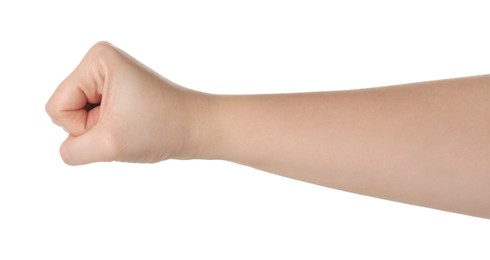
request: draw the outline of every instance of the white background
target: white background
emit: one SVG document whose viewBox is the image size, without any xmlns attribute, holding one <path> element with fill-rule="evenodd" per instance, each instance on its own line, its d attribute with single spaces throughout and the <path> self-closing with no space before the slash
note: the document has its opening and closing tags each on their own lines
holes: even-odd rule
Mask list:
<svg viewBox="0 0 490 260">
<path fill-rule="evenodd" d="M 44 104 L 62 79 L 70 73 L 93 43 L 102 40 L 110 41 L 168 78 L 187 87 L 214 93 L 268 93 L 350 89 L 489 73 L 490 69 L 490 16 L 485 1 L 338 1 L 334 3 L 326 1 L 139 1 L 4 1 L 0 2 L 0 259 L 329 259 L 367 258 L 378 259 L 489 259 L 490 221 L 482 219 L 360 196 L 288 179 L 230 163 L 218 161 L 170 161 L 152 165 L 101 163 L 78 167 L 64 166 L 57 149 L 66 135 L 62 130 L 53 125 L 44 111 Z"/>
</svg>

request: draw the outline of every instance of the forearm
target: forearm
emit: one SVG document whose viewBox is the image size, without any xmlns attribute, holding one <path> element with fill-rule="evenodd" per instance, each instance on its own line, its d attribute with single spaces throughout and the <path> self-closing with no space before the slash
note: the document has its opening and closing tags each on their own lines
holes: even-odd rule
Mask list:
<svg viewBox="0 0 490 260">
<path fill-rule="evenodd" d="M 201 157 L 228 160 L 285 176 L 334 188 L 403 202 L 480 216 L 490 217 L 490 76 L 485 76 L 361 90 L 299 94 L 237 96 L 219 96 L 213 118 L 212 145 Z"/>
</svg>

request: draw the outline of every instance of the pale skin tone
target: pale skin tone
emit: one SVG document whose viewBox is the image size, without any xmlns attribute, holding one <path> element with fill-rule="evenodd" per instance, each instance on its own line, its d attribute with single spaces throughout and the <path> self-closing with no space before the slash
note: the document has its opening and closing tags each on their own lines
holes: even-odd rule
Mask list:
<svg viewBox="0 0 490 260">
<path fill-rule="evenodd" d="M 169 159 L 217 159 L 235 162 L 280 175 L 333 188 L 401 202 L 481 217 L 490 218 L 490 76 L 480 76 L 357 90 L 294 94 L 249 95 L 213 95 L 184 88 L 162 77 L 117 48 L 107 43 L 98 43 L 91 48 L 78 67 L 62 82 L 46 105 L 46 110 L 55 123 L 63 127 L 70 134 L 59 150 L 66 164 L 77 165 L 102 161 L 157 162 Z"/>
</svg>

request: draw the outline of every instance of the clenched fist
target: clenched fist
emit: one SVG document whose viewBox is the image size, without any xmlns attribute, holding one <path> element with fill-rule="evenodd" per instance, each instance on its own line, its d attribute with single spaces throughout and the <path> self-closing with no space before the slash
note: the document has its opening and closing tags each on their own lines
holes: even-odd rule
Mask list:
<svg viewBox="0 0 490 260">
<path fill-rule="evenodd" d="M 54 122 L 65 129 L 70 134 L 61 146 L 60 153 L 66 164 L 75 165 L 101 161 L 156 162 L 171 158 L 191 158 L 203 144 L 200 140 L 208 113 L 214 96 L 194 91 L 181 87 L 157 74 L 121 50 L 108 43 L 102 42 L 93 46 L 78 66 L 58 87 L 46 105 L 46 110 Z"/>
</svg>

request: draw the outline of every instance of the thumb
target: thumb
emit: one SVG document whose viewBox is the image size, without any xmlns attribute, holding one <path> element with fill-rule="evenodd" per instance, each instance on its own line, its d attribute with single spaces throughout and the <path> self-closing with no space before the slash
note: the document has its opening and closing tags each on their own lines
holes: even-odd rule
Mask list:
<svg viewBox="0 0 490 260">
<path fill-rule="evenodd" d="M 114 138 L 98 125 L 97 125 L 82 135 L 76 136 L 70 135 L 63 143 L 60 148 L 60 153 L 64 162 L 69 165 L 78 165 L 104 161 L 113 161 L 116 157 L 116 148 Z"/>
</svg>

